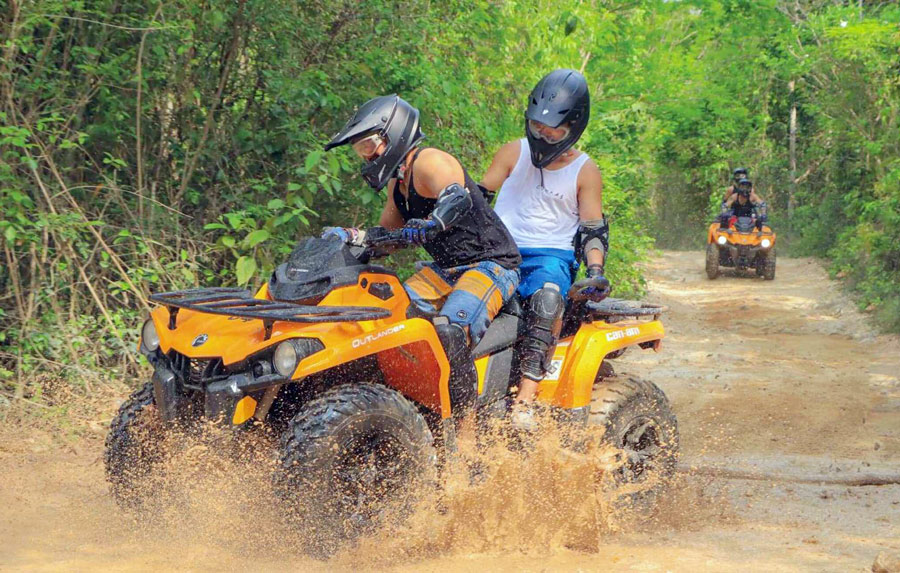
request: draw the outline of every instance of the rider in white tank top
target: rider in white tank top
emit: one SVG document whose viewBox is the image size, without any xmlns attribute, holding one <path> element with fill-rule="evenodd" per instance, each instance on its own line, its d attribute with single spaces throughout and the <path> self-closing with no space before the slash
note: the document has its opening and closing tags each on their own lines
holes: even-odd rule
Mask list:
<svg viewBox="0 0 900 573">
<path fill-rule="evenodd" d="M 540 382 L 549 371 L 560 334 L 565 306 L 565 299 L 581 263 L 586 264 L 585 276 L 576 287 L 579 295 L 599 300 L 608 293 L 609 284 L 603 276 L 608 240 L 608 228 L 602 207 L 602 175 L 596 164 L 584 153 L 573 148 L 587 126 L 590 113 L 590 100 L 587 80 L 579 71 L 560 68 L 544 76 L 529 94 L 524 115 L 525 138 L 511 141 L 498 150 L 482 180 L 483 189 L 489 193 L 499 189 L 495 210 L 516 242 L 522 256 L 518 293 L 525 304 L 525 333 L 517 347 L 521 377 L 511 417 L 514 424 L 523 428 L 535 427 L 536 423 L 527 404 L 534 400 Z"/>
<path fill-rule="evenodd" d="M 502 185 L 494 208 L 510 232 L 519 248 L 549 248 L 570 251 L 574 251 L 573 238 L 578 229 L 580 219 L 579 214 L 577 180 L 581 168 L 589 159 L 588 155 L 583 153 L 569 164 L 558 170 L 538 169 L 531 162 L 528 141 L 522 137 L 517 163 Z"/>
</svg>

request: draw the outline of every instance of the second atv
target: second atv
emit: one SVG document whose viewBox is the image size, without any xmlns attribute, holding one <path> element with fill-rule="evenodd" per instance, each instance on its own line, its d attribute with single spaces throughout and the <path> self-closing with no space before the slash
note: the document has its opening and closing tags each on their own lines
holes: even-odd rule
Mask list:
<svg viewBox="0 0 900 573">
<path fill-rule="evenodd" d="M 280 435 L 280 458 L 274 481 L 285 511 L 296 525 L 313 533 L 320 554 L 326 554 L 382 523 L 386 515 L 403 515 L 440 472 L 440 461 L 453 454 L 456 427 L 448 388 L 449 366 L 433 324 L 441 319 L 416 315 L 395 272 L 368 262 L 399 236 L 388 233 L 367 247 L 351 247 L 336 239 L 304 238 L 256 294 L 237 288 L 204 288 L 153 295 L 152 300 L 159 304 L 143 327 L 139 349 L 155 369 L 151 380 L 124 404 L 112 422 L 106 443 L 105 466 L 114 496 L 125 506 L 140 508 L 145 482 L 162 471 L 159 444 L 169 430 L 207 418 L 235 428 L 235 438 L 262 426 Z M 663 307 L 608 299 L 600 303 L 583 300 L 576 282 L 550 374 L 541 386 L 539 400 L 555 413 L 557 421 L 581 432 L 591 425 L 602 427 L 604 442 L 620 451 L 619 462 L 609 466 L 617 484 L 625 485 L 633 498 L 653 498 L 673 473 L 678 449 L 677 424 L 665 394 L 650 381 L 610 377 L 613 370 L 603 363 L 622 354 L 629 346 L 658 350 L 665 331 L 659 317 Z M 488 412 L 504 400 L 519 379 L 516 345 L 524 327 L 520 302 L 515 298 L 505 305 L 474 350 L 478 375 L 478 407 Z"/>
<path fill-rule="evenodd" d="M 775 279 L 776 261 L 776 235 L 769 226 L 759 221 L 754 217 L 730 217 L 727 221 L 711 223 L 708 230 L 706 257 L 706 273 L 710 280 L 717 278 L 721 267 L 730 267 L 738 271 L 751 270 L 766 280 Z"/>
</svg>

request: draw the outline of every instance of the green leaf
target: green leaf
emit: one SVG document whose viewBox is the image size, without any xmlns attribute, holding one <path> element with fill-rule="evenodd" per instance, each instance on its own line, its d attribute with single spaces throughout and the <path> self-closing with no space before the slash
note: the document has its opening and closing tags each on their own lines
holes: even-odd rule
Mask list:
<svg viewBox="0 0 900 573">
<path fill-rule="evenodd" d="M 257 267 L 256 259 L 248 256 L 241 256 L 236 263 L 236 272 L 238 285 L 242 286 L 248 283 L 256 271 Z"/>
<path fill-rule="evenodd" d="M 268 201 L 267 208 L 271 210 L 279 210 L 283 208 L 285 204 L 283 200 L 278 198 Z"/>
<path fill-rule="evenodd" d="M 230 226 L 235 230 L 239 228 L 241 220 L 241 216 L 237 214 L 233 213 L 227 213 L 224 215 Z"/>
<path fill-rule="evenodd" d="M 269 239 L 271 235 L 268 231 L 264 229 L 260 229 L 252 232 L 245 238 L 245 242 L 247 246 L 251 248 Z"/>
<path fill-rule="evenodd" d="M 321 159 L 324 153 L 323 151 L 319 150 L 314 150 L 308 154 L 305 160 L 304 168 L 306 172 L 309 172 Z"/>
</svg>

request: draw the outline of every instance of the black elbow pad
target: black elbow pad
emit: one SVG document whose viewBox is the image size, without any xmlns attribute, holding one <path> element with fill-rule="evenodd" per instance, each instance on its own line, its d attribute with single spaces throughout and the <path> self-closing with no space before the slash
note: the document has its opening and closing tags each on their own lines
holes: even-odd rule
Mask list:
<svg viewBox="0 0 900 573">
<path fill-rule="evenodd" d="M 587 253 L 594 249 L 601 249 L 605 257 L 609 250 L 609 228 L 607 219 L 604 215 L 600 220 L 583 221 L 579 227 L 574 238 L 574 244 L 576 260 L 580 263 L 587 260 Z"/>
<path fill-rule="evenodd" d="M 463 186 L 457 183 L 453 183 L 444 188 L 439 195 L 435 206 L 430 217 L 441 227 L 441 230 L 446 230 L 458 222 L 464 215 L 470 211 L 473 206 L 473 201 L 469 191 Z"/>
</svg>

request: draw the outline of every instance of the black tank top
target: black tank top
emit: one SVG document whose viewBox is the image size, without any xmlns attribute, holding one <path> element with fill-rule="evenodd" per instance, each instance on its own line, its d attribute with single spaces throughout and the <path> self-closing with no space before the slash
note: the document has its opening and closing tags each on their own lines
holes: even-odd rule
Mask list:
<svg viewBox="0 0 900 573">
<path fill-rule="evenodd" d="M 732 203 L 733 214 L 738 217 L 752 217 L 754 213 L 754 207 L 751 201 L 748 201 L 742 205 L 737 199 Z"/>
<path fill-rule="evenodd" d="M 448 229 L 439 233 L 424 244 L 424 248 L 442 269 L 485 261 L 493 261 L 508 269 L 513 269 L 519 266 L 522 260 L 514 241 L 506 227 L 486 201 L 478 186 L 464 169 L 465 185 L 473 200 L 473 207 L 457 223 Z M 396 180 L 393 189 L 393 199 L 404 221 L 412 219 L 426 219 L 434 209 L 437 200 L 421 196 L 416 193 L 412 175 L 408 182 L 408 198 L 403 195 Z M 421 150 L 420 148 L 413 157 L 413 165 Z"/>
</svg>

